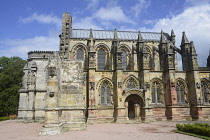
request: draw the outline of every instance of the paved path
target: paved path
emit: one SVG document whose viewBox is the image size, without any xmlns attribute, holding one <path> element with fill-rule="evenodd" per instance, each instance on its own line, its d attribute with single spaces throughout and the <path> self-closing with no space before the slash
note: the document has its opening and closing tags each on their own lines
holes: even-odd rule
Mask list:
<svg viewBox="0 0 210 140">
<path fill-rule="evenodd" d="M 42 125 L 43 124 L 35 123 L 15 123 L 17 122 L 13 120 L 10 120 L 6 121 L 0 122 L 0 140 L 56 140 L 200 140 L 197 138 L 171 132 L 174 129 L 177 122 L 154 122 L 150 123 L 132 124 L 116 124 L 112 123 L 108 124 L 99 124 L 89 125 L 87 126 L 87 130 L 83 131 L 79 131 L 65 132 L 63 134 L 50 136 L 38 136 L 39 130 L 41 129 Z"/>
</svg>

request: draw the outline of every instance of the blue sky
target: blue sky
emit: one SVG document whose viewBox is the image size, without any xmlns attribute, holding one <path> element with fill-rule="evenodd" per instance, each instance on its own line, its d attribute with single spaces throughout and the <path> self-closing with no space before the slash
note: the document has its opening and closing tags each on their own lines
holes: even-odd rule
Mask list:
<svg viewBox="0 0 210 140">
<path fill-rule="evenodd" d="M 210 44 L 210 0 L 1 0 L 0 11 L 0 16 L 1 20 L 0 25 L 0 56 L 8 56 L 6 57 L 18 56 L 26 60 L 28 51 L 39 50 L 58 50 L 59 46 L 59 38 L 58 36 L 61 32 L 61 19 L 64 12 L 68 11 L 73 18 L 73 28 L 87 29 L 91 28 L 95 29 L 114 30 L 115 28 L 118 30 L 130 30 L 154 32 L 160 32 L 162 28 L 164 32 L 170 33 L 172 29 L 175 31 L 177 41 L 175 46 L 180 47 L 181 36 L 183 31 L 187 33 L 188 40 L 193 41 L 197 50 L 200 66 L 206 66 L 206 59 L 208 55 Z"/>
</svg>

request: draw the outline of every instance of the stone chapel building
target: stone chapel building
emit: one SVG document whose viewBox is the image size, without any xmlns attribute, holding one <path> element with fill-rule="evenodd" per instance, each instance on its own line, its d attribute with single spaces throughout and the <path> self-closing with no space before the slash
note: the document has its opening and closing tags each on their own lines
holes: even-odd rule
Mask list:
<svg viewBox="0 0 210 140">
<path fill-rule="evenodd" d="M 32 122 L 36 121 L 45 122 L 40 134 L 44 135 L 61 133 L 62 131 L 77 130 L 81 130 L 85 129 L 87 123 L 101 123 L 112 122 L 123 123 L 147 121 L 176 120 L 210 120 L 210 54 L 207 60 L 207 67 L 198 67 L 197 54 L 193 42 L 189 42 L 184 31 L 180 47 L 175 46 L 175 35 L 172 29 L 171 35 L 162 31 L 158 32 L 125 31 L 109 30 L 77 29 L 72 29 L 72 18 L 68 13 L 64 13 L 62 21 L 62 33 L 59 35 L 60 39 L 60 47 L 59 51 L 32 51 L 28 53 L 28 62 L 24 68 L 23 86 L 19 91 L 20 96 L 18 114 L 18 120 L 26 122 Z M 183 67 L 183 71 L 178 71 L 177 55 L 181 55 Z"/>
</svg>

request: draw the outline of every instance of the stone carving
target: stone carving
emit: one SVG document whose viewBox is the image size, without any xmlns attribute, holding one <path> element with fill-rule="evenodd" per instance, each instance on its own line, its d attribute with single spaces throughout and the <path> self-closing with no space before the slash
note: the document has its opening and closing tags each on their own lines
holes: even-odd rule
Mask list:
<svg viewBox="0 0 210 140">
<path fill-rule="evenodd" d="M 197 82 L 196 85 L 196 86 L 199 90 L 201 86 L 201 84 Z"/>
<path fill-rule="evenodd" d="M 122 82 L 118 82 L 118 88 L 122 88 Z"/>
<path fill-rule="evenodd" d="M 36 72 L 34 71 L 32 71 L 31 84 L 31 85 L 35 85 L 36 81 Z"/>
<path fill-rule="evenodd" d="M 150 86 L 149 82 L 146 82 L 145 85 L 145 89 L 149 89 L 150 87 Z"/>
<path fill-rule="evenodd" d="M 27 80 L 27 85 L 35 85 L 36 81 L 36 72 L 34 71 L 28 71 Z"/>
<path fill-rule="evenodd" d="M 95 82 L 90 82 L 90 88 L 91 90 L 95 90 Z"/>
<path fill-rule="evenodd" d="M 49 67 L 49 72 L 48 70 L 49 76 L 57 76 L 56 69 L 56 67 Z"/>
</svg>

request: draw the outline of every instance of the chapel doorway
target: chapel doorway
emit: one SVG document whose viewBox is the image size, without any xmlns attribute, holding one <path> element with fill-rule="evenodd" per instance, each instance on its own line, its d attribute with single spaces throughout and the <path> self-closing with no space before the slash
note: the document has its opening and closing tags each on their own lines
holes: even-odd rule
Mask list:
<svg viewBox="0 0 210 140">
<path fill-rule="evenodd" d="M 137 120 L 141 118 L 141 114 L 142 100 L 140 96 L 135 94 L 132 94 L 128 96 L 125 101 L 125 104 L 127 104 L 127 113 L 129 120 Z"/>
</svg>

